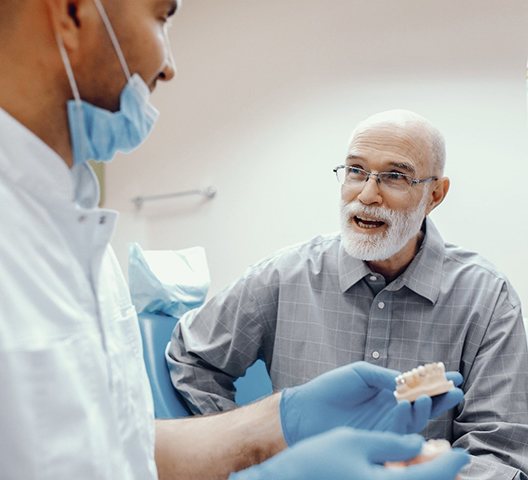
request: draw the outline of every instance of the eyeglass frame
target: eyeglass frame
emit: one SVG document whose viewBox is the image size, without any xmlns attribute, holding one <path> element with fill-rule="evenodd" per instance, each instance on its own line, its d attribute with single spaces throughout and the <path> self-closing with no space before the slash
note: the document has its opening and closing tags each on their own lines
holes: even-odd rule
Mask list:
<svg viewBox="0 0 528 480">
<path fill-rule="evenodd" d="M 420 179 L 421 178 L 415 178 L 407 174 L 399 172 L 378 172 L 376 173 L 365 170 L 357 166 L 347 165 L 337 165 L 333 170 L 340 185 L 348 185 L 344 180 L 342 184 L 339 180 L 338 175 L 339 170 L 344 169 L 355 169 L 366 174 L 365 183 L 369 181 L 370 177 L 376 177 L 376 183 L 379 185 L 383 185 L 383 183 L 379 176 L 386 175 L 393 175 L 395 174 L 406 179 L 407 179 L 409 188 L 410 187 L 427 182 L 439 180 L 439 177 L 435 176 L 428 177 Z M 345 172 L 345 179 L 346 177 L 346 170 Z"/>
</svg>

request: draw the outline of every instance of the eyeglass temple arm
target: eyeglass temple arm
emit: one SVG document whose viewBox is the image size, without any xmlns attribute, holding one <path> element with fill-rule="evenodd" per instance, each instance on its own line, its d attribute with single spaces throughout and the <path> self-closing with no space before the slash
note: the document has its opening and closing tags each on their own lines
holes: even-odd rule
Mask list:
<svg viewBox="0 0 528 480">
<path fill-rule="evenodd" d="M 427 182 L 431 181 L 435 181 L 439 179 L 440 178 L 436 176 L 432 176 L 422 179 L 414 179 L 412 180 L 412 184 L 418 184 Z"/>
</svg>

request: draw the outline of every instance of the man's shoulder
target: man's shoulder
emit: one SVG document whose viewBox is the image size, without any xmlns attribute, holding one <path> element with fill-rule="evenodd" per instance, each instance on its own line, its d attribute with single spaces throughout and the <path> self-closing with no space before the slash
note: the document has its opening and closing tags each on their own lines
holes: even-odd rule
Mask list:
<svg viewBox="0 0 528 480">
<path fill-rule="evenodd" d="M 471 286 L 482 291 L 495 292 L 501 292 L 505 293 L 511 304 L 516 305 L 520 304 L 520 299 L 505 274 L 490 261 L 477 252 L 463 248 L 457 245 L 449 243 L 445 243 L 444 276 L 454 275 L 458 282 L 462 282 L 469 287 Z"/>
<path fill-rule="evenodd" d="M 445 252 L 446 262 L 452 263 L 453 267 L 464 268 L 469 272 L 477 274 L 486 275 L 499 280 L 506 280 L 506 276 L 490 261 L 477 252 L 469 250 L 454 244 L 445 242 Z"/>
<path fill-rule="evenodd" d="M 314 237 L 307 241 L 302 242 L 283 247 L 254 265 L 256 267 L 272 264 L 281 264 L 291 262 L 317 260 L 328 254 L 337 253 L 340 242 L 340 237 L 339 233 L 330 233 L 328 234 L 321 234 Z"/>
<path fill-rule="evenodd" d="M 283 248 L 275 252 L 272 256 L 274 258 L 278 258 L 290 255 L 295 255 L 304 257 L 308 257 L 312 255 L 320 255 L 338 248 L 340 241 L 340 233 L 329 233 L 327 234 L 319 234 L 306 241 L 294 244 Z"/>
<path fill-rule="evenodd" d="M 24 203 L 19 193 L 10 182 L 0 176 L 0 203 L 1 207 L 0 220 L 2 227 L 3 233 L 0 237 L 0 247 L 3 242 L 8 242 L 10 247 L 15 248 L 23 245 L 18 241 L 13 243 L 13 239 L 17 238 L 22 241 L 27 239 L 27 233 L 31 226 L 28 223 L 30 217 L 35 217 L 31 220 L 36 220 L 39 216 L 31 213 L 35 211 Z"/>
<path fill-rule="evenodd" d="M 290 245 L 278 250 L 250 266 L 243 278 L 264 278 L 271 283 L 279 283 L 285 280 L 286 277 L 291 279 L 304 274 L 309 271 L 317 273 L 324 269 L 333 268 L 328 265 L 337 265 L 337 253 L 339 249 L 340 237 L 339 233 L 332 233 L 330 234 L 321 234 L 314 237 L 307 241 Z"/>
<path fill-rule="evenodd" d="M 7 179 L 0 176 L 0 203 L 1 207 L 0 216 L 0 220 L 3 232 L 0 238 L 0 253 L 4 253 L 9 252 L 10 257 L 17 250 L 22 252 L 25 248 L 29 248 L 31 253 L 35 251 L 35 246 L 37 246 L 37 251 L 45 246 L 45 232 L 41 231 L 43 225 L 48 225 L 48 230 L 52 230 L 52 222 L 49 222 L 49 212 L 39 201 L 31 196 L 23 189 L 21 189 Z"/>
</svg>

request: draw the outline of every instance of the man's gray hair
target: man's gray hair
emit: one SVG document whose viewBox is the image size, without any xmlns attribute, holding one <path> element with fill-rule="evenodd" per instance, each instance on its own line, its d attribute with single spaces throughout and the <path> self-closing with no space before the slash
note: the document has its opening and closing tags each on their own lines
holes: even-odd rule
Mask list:
<svg viewBox="0 0 528 480">
<path fill-rule="evenodd" d="M 406 110 L 389 110 L 391 111 L 382 112 L 371 116 L 359 123 L 352 133 L 350 138 L 349 145 L 351 144 L 357 134 L 374 126 L 383 124 L 406 128 L 411 127 L 419 129 L 428 140 L 430 147 L 430 157 L 432 161 L 433 170 L 435 175 L 442 176 L 444 171 L 446 156 L 445 140 L 440 131 L 427 119 L 413 112 Z"/>
<path fill-rule="evenodd" d="M 432 154 L 434 169 L 436 174 L 442 176 L 444 172 L 446 156 L 445 140 L 443 136 L 439 130 L 435 127 L 430 124 L 430 137 Z"/>
</svg>

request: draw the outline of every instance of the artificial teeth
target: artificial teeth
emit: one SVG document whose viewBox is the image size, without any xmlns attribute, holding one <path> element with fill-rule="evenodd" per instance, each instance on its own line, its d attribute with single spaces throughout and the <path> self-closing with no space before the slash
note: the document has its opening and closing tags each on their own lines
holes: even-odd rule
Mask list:
<svg viewBox="0 0 528 480">
<path fill-rule="evenodd" d="M 447 392 L 455 387 L 452 381 L 448 381 L 445 375 L 445 365 L 441 362 L 436 362 L 417 367 L 396 377 L 396 389 L 394 393 L 397 400 L 403 400 L 414 401 L 421 395 L 435 396 Z"/>
</svg>

